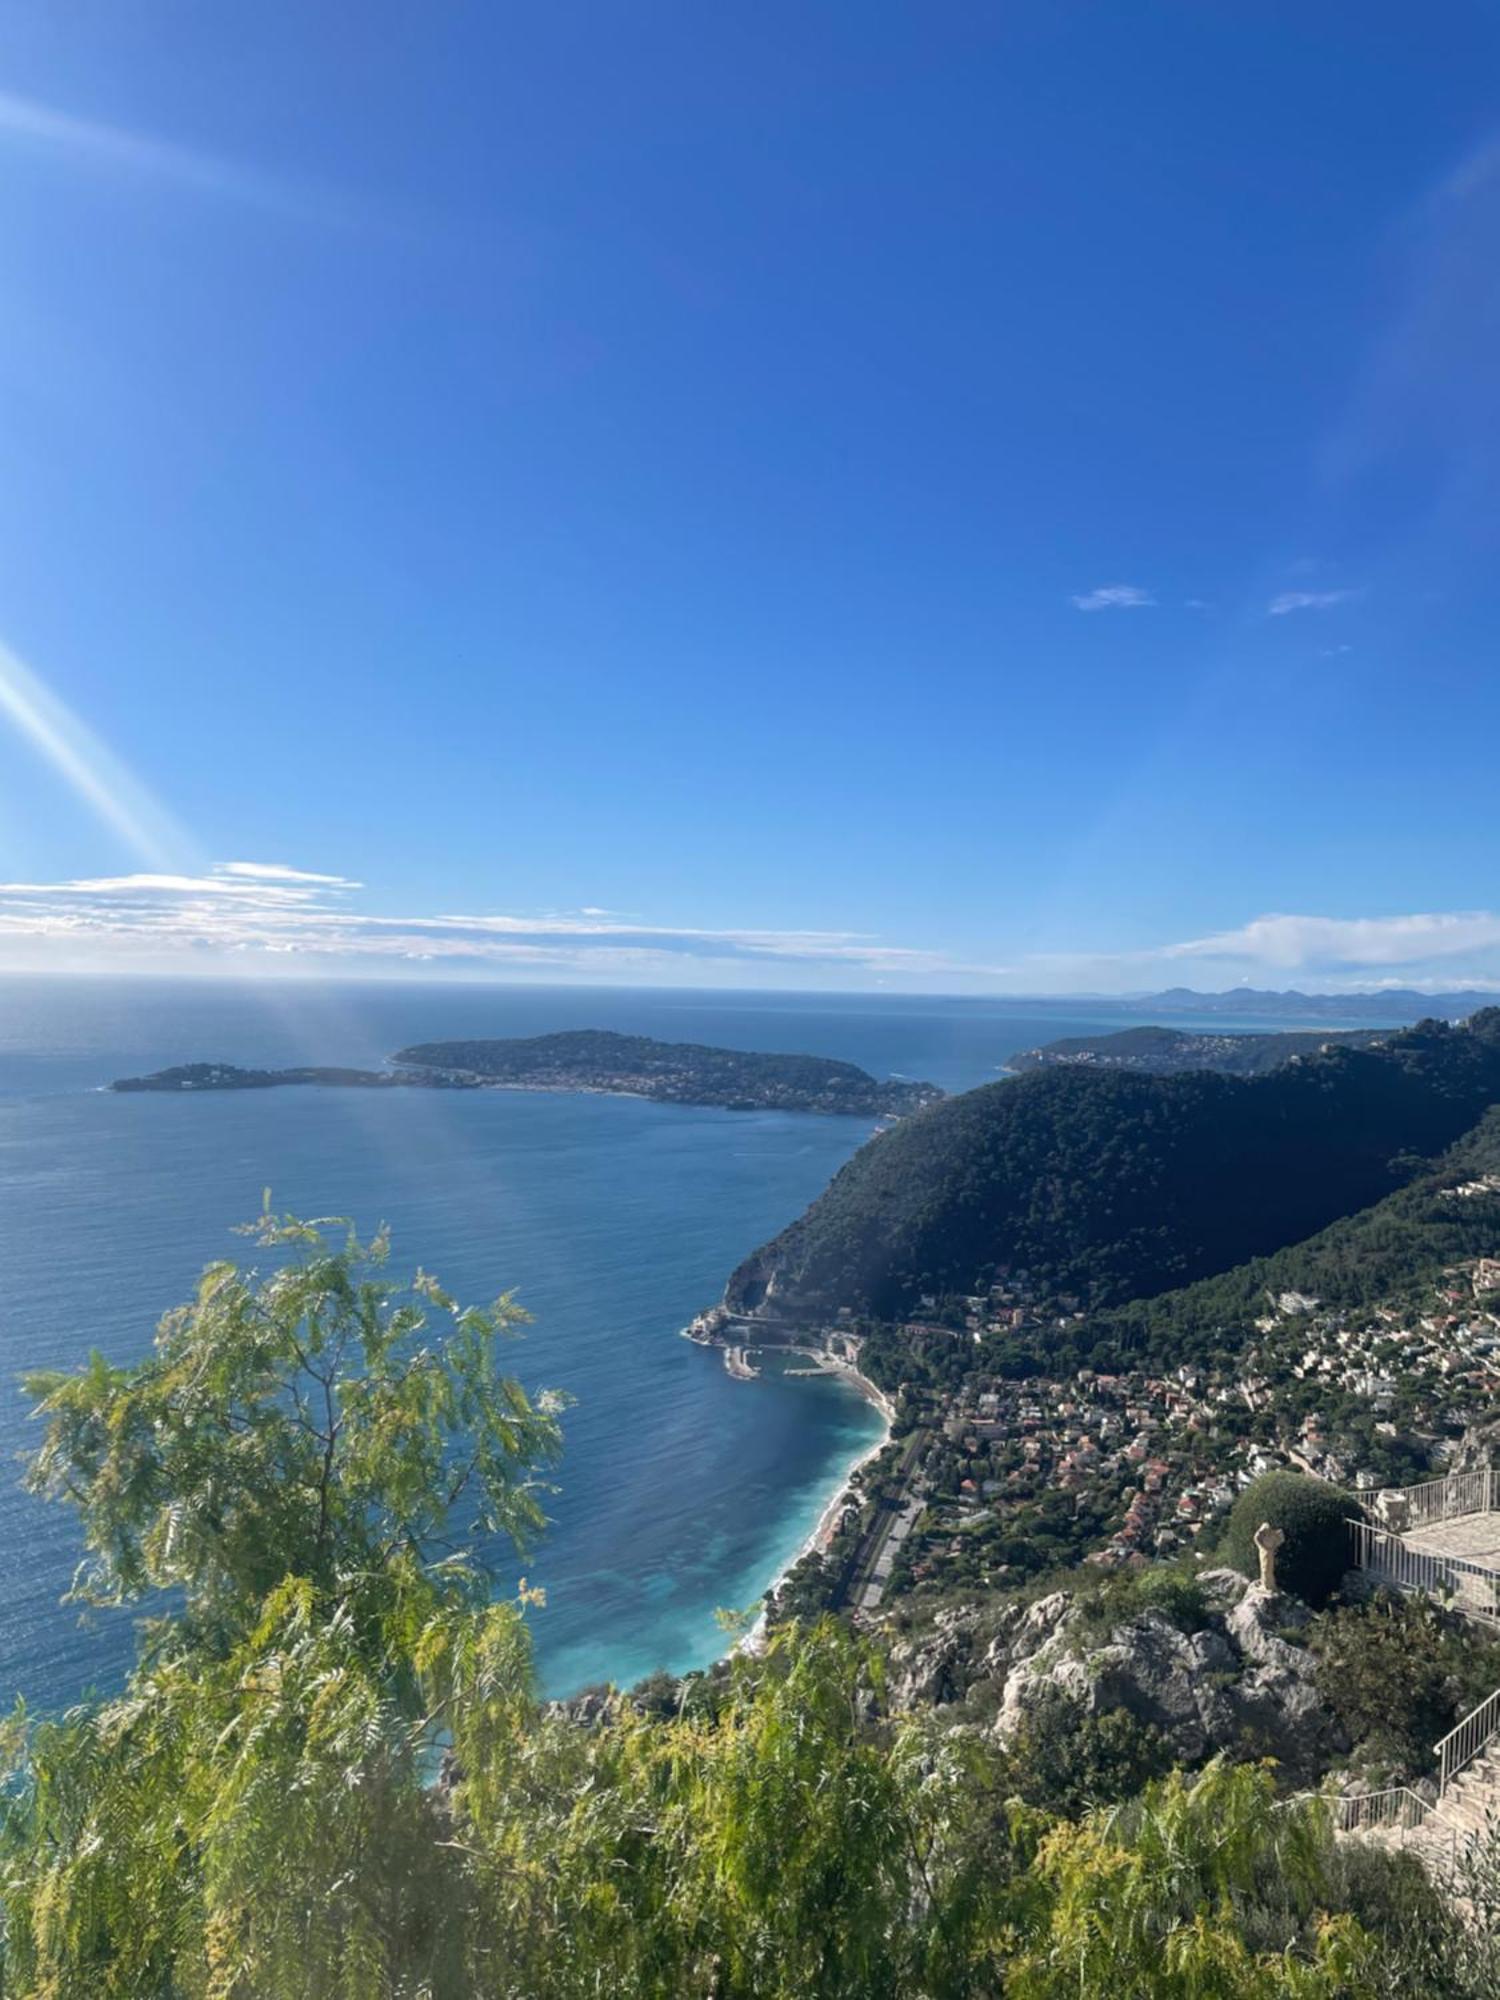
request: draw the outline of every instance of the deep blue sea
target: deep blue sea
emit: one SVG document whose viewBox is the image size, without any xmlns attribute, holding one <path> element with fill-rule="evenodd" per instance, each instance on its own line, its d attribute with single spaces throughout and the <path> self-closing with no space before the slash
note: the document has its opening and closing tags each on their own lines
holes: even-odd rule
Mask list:
<svg viewBox="0 0 1500 2000">
<path fill-rule="evenodd" d="M 87 1627 L 60 1601 L 80 1551 L 72 1518 L 19 1490 L 19 1459 L 36 1438 L 15 1379 L 23 1367 L 76 1365 L 95 1346 L 117 1362 L 144 1355 L 161 1312 L 186 1298 L 206 1261 L 251 1253 L 230 1227 L 255 1215 L 268 1186 L 278 1208 L 391 1225 L 397 1270 L 430 1269 L 458 1296 L 484 1303 L 513 1288 L 535 1319 L 509 1363 L 530 1387 L 557 1386 L 575 1397 L 549 1532 L 524 1567 L 548 1598 L 533 1619 L 541 1677 L 549 1692 L 707 1664 L 724 1646 L 715 1608 L 751 1606 L 803 1542 L 851 1461 L 879 1434 L 875 1413 L 845 1386 L 821 1379 L 731 1381 L 718 1359 L 677 1337 L 690 1315 L 715 1299 L 735 1262 L 809 1203 L 870 1131 L 864 1120 L 683 1108 L 591 1095 L 296 1089 L 196 1096 L 108 1094 L 108 1080 L 198 1058 L 268 1066 L 314 1063 L 374 1066 L 409 1041 L 600 1027 L 751 1049 L 811 1052 L 960 1089 L 993 1079 L 1009 1052 L 1056 1036 L 1122 1024 L 1106 1005 L 1075 1011 L 972 1001 L 421 985 L 7 979 L 0 992 L 0 1707 L 18 1691 L 43 1708 L 119 1682 L 134 1643 L 128 1617 L 95 1615 Z"/>
</svg>

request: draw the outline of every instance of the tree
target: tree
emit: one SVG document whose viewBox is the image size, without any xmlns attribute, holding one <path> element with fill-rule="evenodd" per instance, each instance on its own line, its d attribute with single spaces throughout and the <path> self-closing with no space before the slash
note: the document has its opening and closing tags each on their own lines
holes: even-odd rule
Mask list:
<svg viewBox="0 0 1500 2000">
<path fill-rule="evenodd" d="M 1394 1762 L 1406 1776 L 1427 1775 L 1433 1768 L 1433 1747 L 1463 1716 L 1480 1703 L 1500 1679 L 1500 1648 L 1470 1621 L 1429 1601 L 1380 1592 L 1370 1602 L 1328 1610 L 1315 1621 L 1308 1637 L 1317 1661 L 1317 1687 L 1344 1723 L 1355 1743 Z"/>
<path fill-rule="evenodd" d="M 428 1783 L 450 1715 L 458 1652 L 521 1705 L 530 1699 L 529 1649 L 518 1608 L 493 1604 L 485 1549 L 522 1544 L 542 1522 L 538 1477 L 560 1449 L 557 1398 L 532 1399 L 497 1367 L 498 1342 L 523 1317 L 508 1298 L 488 1310 L 460 1307 L 428 1276 L 393 1288 L 383 1235 L 366 1246 L 342 1225 L 266 1216 L 255 1233 L 282 1261 L 263 1279 L 223 1263 L 206 1270 L 193 1301 L 162 1319 L 153 1357 L 137 1368 L 112 1367 L 96 1354 L 78 1374 L 30 1377 L 47 1430 L 28 1483 L 78 1508 L 88 1552 L 73 1594 L 93 1604 L 127 1605 L 169 1588 L 180 1605 L 146 1624 L 140 1664 L 124 1695 L 34 1729 L 20 1712 L 5 1731 L 10 1770 L 0 1827 L 4 1991 L 145 1996 L 424 1992 L 465 1947 L 465 1881 L 441 1839 L 442 1803 Z"/>
<path fill-rule="evenodd" d="M 1277 1585 L 1320 1607 L 1335 1590 L 1349 1565 L 1348 1522 L 1359 1514 L 1352 1497 L 1324 1481 L 1293 1472 L 1273 1470 L 1252 1482 L 1234 1503 L 1226 1527 L 1223 1552 L 1228 1562 L 1252 1579 L 1259 1575 L 1259 1556 L 1253 1537 L 1263 1522 L 1282 1531 L 1284 1539 L 1276 1555 Z"/>
<path fill-rule="evenodd" d="M 1315 1803 L 1282 1807 L 1267 1770 L 1215 1762 L 1193 1781 L 1175 1773 L 1130 1803 L 1059 1827 L 1043 1842 L 1036 1865 L 1036 1902 L 1029 1933 L 1004 1989 L 1011 2000 L 1074 2000 L 1074 1996 L 1116 1994 L 1163 2000 L 1374 2000 L 1382 1991 L 1378 1946 L 1349 1915 L 1329 1915 L 1324 1901 L 1334 1840 L 1323 1808 Z"/>
</svg>

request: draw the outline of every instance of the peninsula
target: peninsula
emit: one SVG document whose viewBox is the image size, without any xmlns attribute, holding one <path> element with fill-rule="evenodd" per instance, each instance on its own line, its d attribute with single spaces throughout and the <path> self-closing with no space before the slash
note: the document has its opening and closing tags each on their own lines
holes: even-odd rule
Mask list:
<svg viewBox="0 0 1500 2000">
<path fill-rule="evenodd" d="M 320 1067 L 261 1069 L 200 1061 L 112 1082 L 116 1092 L 176 1092 L 259 1089 L 290 1085 L 363 1088 L 498 1088 L 629 1095 L 663 1102 L 744 1110 L 778 1109 L 883 1118 L 897 1117 L 936 1101 L 944 1094 L 934 1085 L 902 1079 L 879 1080 L 851 1063 L 810 1055 L 748 1052 L 587 1029 L 531 1038 L 423 1043 L 398 1050 L 385 1070 Z"/>
<path fill-rule="evenodd" d="M 1059 1067 L 1088 1067 L 1158 1074 L 1208 1070 L 1234 1075 L 1258 1075 L 1299 1056 L 1311 1055 L 1330 1047 L 1371 1048 L 1389 1037 L 1391 1030 L 1369 1029 L 1342 1031 L 1188 1031 L 1159 1026 L 1141 1026 L 1118 1031 L 1062 1039 L 1011 1054 L 1005 1067 L 1014 1074 Z"/>
</svg>

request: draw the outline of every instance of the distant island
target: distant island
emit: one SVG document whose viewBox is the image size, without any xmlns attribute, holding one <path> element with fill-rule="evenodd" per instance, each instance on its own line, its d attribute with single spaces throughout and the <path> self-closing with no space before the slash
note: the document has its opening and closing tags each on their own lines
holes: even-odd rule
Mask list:
<svg viewBox="0 0 1500 2000">
<path fill-rule="evenodd" d="M 663 1102 L 744 1110 L 777 1109 L 867 1117 L 897 1117 L 939 1100 L 944 1093 L 932 1084 L 901 1079 L 880 1080 L 851 1063 L 809 1055 L 748 1052 L 586 1029 L 524 1039 L 433 1042 L 397 1050 L 389 1069 L 376 1071 L 333 1067 L 307 1067 L 273 1070 L 206 1062 L 175 1066 L 148 1075 L 114 1080 L 110 1087 L 117 1092 L 175 1092 L 259 1089 L 291 1085 L 362 1088 L 500 1088 L 629 1095 Z"/>
<path fill-rule="evenodd" d="M 1370 1048 L 1388 1038 L 1392 1030 L 1237 1032 L 1190 1031 L 1157 1026 L 1145 1026 L 1107 1033 L 1065 1038 L 1011 1054 L 1005 1067 L 1016 1074 L 1051 1068 L 1081 1067 L 1163 1075 L 1210 1070 L 1233 1075 L 1259 1075 L 1297 1057 L 1311 1055 L 1331 1047 Z"/>
<path fill-rule="evenodd" d="M 399 1049 L 392 1062 L 414 1072 L 492 1087 L 601 1091 L 645 1097 L 660 1101 L 738 1109 L 781 1109 L 865 1116 L 899 1116 L 934 1102 L 945 1094 L 933 1084 L 902 1079 L 879 1080 L 852 1063 L 812 1055 L 750 1052 L 589 1029 L 524 1039 L 433 1042 Z"/>
</svg>

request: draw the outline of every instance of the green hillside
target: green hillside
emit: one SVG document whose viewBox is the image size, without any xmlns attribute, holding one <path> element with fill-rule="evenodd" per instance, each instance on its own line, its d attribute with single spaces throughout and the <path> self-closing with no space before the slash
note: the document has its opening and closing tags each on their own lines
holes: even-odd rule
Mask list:
<svg viewBox="0 0 1500 2000">
<path fill-rule="evenodd" d="M 1489 1009 L 1460 1026 L 1424 1022 L 1373 1050 L 1330 1048 L 1253 1078 L 1207 1073 L 1159 1076 L 1064 1068 L 982 1088 L 923 1111 L 862 1148 L 805 1214 L 738 1268 L 725 1291 L 730 1309 L 795 1320 L 819 1318 L 842 1306 L 886 1320 L 914 1311 L 923 1295 L 975 1291 L 1005 1267 L 1027 1273 L 1034 1291 L 1102 1309 L 1163 1292 L 1302 1241 L 1337 1219 L 1376 1204 L 1471 1128 L 1500 1097 L 1500 1009 Z"/>
<path fill-rule="evenodd" d="M 1186 1287 L 1088 1317 L 1076 1330 L 1048 1342 L 1049 1366 L 1058 1366 L 1071 1350 L 1080 1364 L 1102 1365 L 1142 1358 L 1162 1364 L 1239 1350 L 1274 1299 L 1297 1293 L 1333 1310 L 1355 1310 L 1377 1304 L 1398 1305 L 1409 1295 L 1427 1291 L 1448 1267 L 1493 1254 L 1500 1241 L 1500 1107 L 1495 1107 L 1429 1170 L 1373 1206 L 1341 1219 L 1311 1237 Z"/>
</svg>

